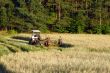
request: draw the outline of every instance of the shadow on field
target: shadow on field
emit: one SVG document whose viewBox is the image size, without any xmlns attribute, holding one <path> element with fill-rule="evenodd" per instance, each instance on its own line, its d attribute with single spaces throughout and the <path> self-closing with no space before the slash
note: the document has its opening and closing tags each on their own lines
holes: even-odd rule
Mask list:
<svg viewBox="0 0 110 73">
<path fill-rule="evenodd" d="M 64 48 L 70 48 L 75 46 L 69 43 L 64 43 L 61 45 L 59 45 L 59 47 Z"/>
<path fill-rule="evenodd" d="M 0 73 L 14 73 L 11 71 L 7 70 L 5 66 L 1 64 L 0 65 Z"/>
<path fill-rule="evenodd" d="M 11 38 L 15 39 L 27 41 L 31 40 L 30 39 L 29 37 L 25 37 L 19 36 L 14 36 Z"/>
</svg>

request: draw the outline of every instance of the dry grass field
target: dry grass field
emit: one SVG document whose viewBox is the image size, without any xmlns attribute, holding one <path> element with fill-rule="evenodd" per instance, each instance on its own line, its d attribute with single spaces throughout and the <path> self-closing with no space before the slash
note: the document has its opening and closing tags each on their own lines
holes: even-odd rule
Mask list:
<svg viewBox="0 0 110 73">
<path fill-rule="evenodd" d="M 1 55 L 0 62 L 0 73 L 110 73 L 110 35 L 103 35 L 85 34 L 63 34 L 53 33 L 51 34 L 41 34 L 42 38 L 44 38 L 48 36 L 53 40 L 56 40 L 61 36 L 64 42 L 64 43 L 68 43 L 74 45 L 71 47 L 55 47 L 51 46 L 47 48 L 48 47 L 43 47 L 28 45 L 28 41 L 26 40 L 32 35 L 28 34 L 19 34 L 7 36 L 6 37 L 0 36 L 0 52 L 2 56 Z M 22 37 L 23 39 L 16 38 L 12 38 L 13 36 L 16 37 Z"/>
</svg>

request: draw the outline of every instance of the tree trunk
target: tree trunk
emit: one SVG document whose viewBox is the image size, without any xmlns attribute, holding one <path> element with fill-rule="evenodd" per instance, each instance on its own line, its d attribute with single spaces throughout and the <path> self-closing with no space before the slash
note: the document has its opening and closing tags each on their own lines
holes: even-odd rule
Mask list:
<svg viewBox="0 0 110 73">
<path fill-rule="evenodd" d="M 59 20 L 60 22 L 61 16 L 61 8 L 60 3 L 61 2 L 57 1 L 57 20 Z"/>
<path fill-rule="evenodd" d="M 102 21 L 102 3 L 101 1 L 100 8 L 100 31 L 101 33 Z"/>
<path fill-rule="evenodd" d="M 77 10 L 78 7 L 78 2 L 76 0 L 76 12 L 78 9 Z"/>
<path fill-rule="evenodd" d="M 59 3 L 58 8 L 58 19 L 60 22 L 61 14 L 61 8 Z"/>
</svg>

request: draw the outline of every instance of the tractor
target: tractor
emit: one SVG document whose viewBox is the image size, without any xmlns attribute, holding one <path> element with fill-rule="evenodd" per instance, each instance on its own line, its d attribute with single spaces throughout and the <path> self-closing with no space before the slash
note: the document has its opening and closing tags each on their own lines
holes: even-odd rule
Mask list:
<svg viewBox="0 0 110 73">
<path fill-rule="evenodd" d="M 32 30 L 32 35 L 30 41 L 29 39 L 29 44 L 34 45 L 41 45 L 40 42 L 41 38 L 40 35 L 40 31 L 38 30 Z"/>
<path fill-rule="evenodd" d="M 46 37 L 45 39 L 41 39 L 40 33 L 42 33 L 38 30 L 32 30 L 32 35 L 30 41 L 29 39 L 29 44 L 34 45 L 43 45 L 47 47 L 51 45 L 55 45 L 54 46 L 56 45 L 61 46 L 63 43 L 61 37 L 61 35 L 57 42 L 56 44 L 55 41 L 56 40 L 51 40 L 50 37 Z"/>
</svg>

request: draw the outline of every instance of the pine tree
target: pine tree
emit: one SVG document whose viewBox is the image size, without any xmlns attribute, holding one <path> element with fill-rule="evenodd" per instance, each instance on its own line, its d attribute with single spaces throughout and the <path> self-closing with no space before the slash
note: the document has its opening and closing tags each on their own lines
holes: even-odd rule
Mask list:
<svg viewBox="0 0 110 73">
<path fill-rule="evenodd" d="M 0 28 L 2 29 L 6 29 L 7 31 L 7 19 L 6 8 L 2 7 L 0 9 Z"/>
</svg>

